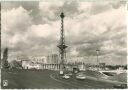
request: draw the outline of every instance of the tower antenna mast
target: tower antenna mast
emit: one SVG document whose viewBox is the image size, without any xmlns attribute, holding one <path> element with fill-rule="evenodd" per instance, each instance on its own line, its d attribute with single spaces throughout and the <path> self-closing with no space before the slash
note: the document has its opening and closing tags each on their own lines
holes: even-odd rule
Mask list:
<svg viewBox="0 0 128 90">
<path fill-rule="evenodd" d="M 69 46 L 65 45 L 65 41 L 64 30 L 64 24 L 63 26 L 64 20 L 64 16 L 65 18 L 63 11 L 60 15 L 61 19 L 61 24 L 60 37 L 60 42 L 58 46 L 57 47 L 59 48 L 60 52 L 59 51 L 61 60 L 60 64 L 62 66 L 60 67 L 62 71 L 64 70 L 65 66 L 64 65 L 64 61 L 66 57 L 65 56 L 66 52 L 66 48 Z"/>
</svg>

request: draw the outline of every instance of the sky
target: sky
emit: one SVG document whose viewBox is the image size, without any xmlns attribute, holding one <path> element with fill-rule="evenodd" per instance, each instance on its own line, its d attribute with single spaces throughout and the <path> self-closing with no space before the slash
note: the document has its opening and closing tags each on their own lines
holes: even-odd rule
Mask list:
<svg viewBox="0 0 128 90">
<path fill-rule="evenodd" d="M 63 11 L 65 15 L 64 22 L 65 37 L 65 41 L 68 46 L 67 51 L 69 57 L 77 57 L 75 56 L 83 57 L 92 58 L 87 60 L 96 59 L 96 50 L 98 49 L 100 50 L 99 55 L 100 61 L 105 62 L 113 64 L 126 64 L 127 58 L 127 37 L 126 18 L 126 14 L 125 5 L 117 1 L 117 2 L 113 1 L 93 2 L 81 2 L 77 0 L 66 1 L 58 1 L 60 0 L 53 2 L 45 2 L 22 2 L 24 1 L 18 2 L 2 2 L 2 6 L 1 25 L 2 28 L 1 33 L 1 46 L 2 52 L 5 47 L 9 47 L 9 53 L 14 56 L 22 55 L 33 56 L 45 56 L 52 53 L 58 53 L 58 49 L 57 46 L 59 43 L 61 23 L 59 14 Z"/>
</svg>

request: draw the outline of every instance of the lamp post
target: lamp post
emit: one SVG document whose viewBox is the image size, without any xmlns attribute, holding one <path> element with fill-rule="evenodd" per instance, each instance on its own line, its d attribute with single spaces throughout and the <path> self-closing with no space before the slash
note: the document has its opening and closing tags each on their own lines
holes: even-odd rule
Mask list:
<svg viewBox="0 0 128 90">
<path fill-rule="evenodd" d="M 99 51 L 98 49 L 96 50 L 97 54 L 97 70 L 99 70 L 98 67 L 99 69 L 99 64 L 98 66 L 99 62 L 98 57 L 100 49 Z"/>
</svg>

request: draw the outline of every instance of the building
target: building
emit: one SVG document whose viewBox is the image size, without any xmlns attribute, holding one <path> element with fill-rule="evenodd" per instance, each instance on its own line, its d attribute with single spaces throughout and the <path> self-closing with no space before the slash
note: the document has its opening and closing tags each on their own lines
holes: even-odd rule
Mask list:
<svg viewBox="0 0 128 90">
<path fill-rule="evenodd" d="M 60 63 L 59 56 L 56 54 L 50 54 L 52 55 L 48 55 L 47 58 L 47 64 L 59 64 Z"/>
<path fill-rule="evenodd" d="M 28 69 L 28 67 L 30 63 L 30 61 L 26 60 L 22 60 L 22 65 L 23 69 Z"/>
<path fill-rule="evenodd" d="M 78 66 L 79 70 L 83 70 L 82 71 L 86 70 L 86 68 L 84 64 L 79 64 Z"/>
<path fill-rule="evenodd" d="M 81 57 L 75 56 L 77 57 L 73 56 L 75 57 L 69 57 L 67 61 L 67 63 L 73 62 L 76 63 L 82 62 L 83 63 L 85 59 L 83 58 L 85 57 Z"/>
<path fill-rule="evenodd" d="M 46 63 L 46 57 L 44 56 L 33 56 L 35 57 L 32 56 L 28 58 L 30 59 L 30 60 L 35 63 L 44 63 L 42 64 Z"/>
<path fill-rule="evenodd" d="M 49 54 L 47 57 L 47 64 L 50 64 L 51 62 L 51 56 Z"/>
<path fill-rule="evenodd" d="M 59 63 L 59 56 L 56 54 L 52 54 L 52 63 L 57 64 Z"/>
</svg>

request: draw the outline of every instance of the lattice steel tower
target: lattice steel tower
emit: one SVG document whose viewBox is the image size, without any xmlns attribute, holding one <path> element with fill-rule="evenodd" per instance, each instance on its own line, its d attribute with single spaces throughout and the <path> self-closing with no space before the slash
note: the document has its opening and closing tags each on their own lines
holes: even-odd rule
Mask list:
<svg viewBox="0 0 128 90">
<path fill-rule="evenodd" d="M 64 24 L 63 26 L 64 20 L 63 22 L 64 16 L 65 18 L 63 11 L 60 15 L 61 19 L 61 25 L 60 38 L 60 42 L 58 46 L 57 47 L 59 48 L 60 52 L 59 51 L 61 59 L 60 65 L 61 63 L 61 68 L 63 71 L 64 67 L 64 61 L 66 57 L 66 48 L 69 46 L 65 45 L 65 41 L 64 28 Z"/>
</svg>

